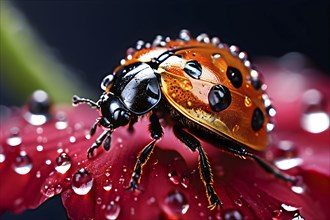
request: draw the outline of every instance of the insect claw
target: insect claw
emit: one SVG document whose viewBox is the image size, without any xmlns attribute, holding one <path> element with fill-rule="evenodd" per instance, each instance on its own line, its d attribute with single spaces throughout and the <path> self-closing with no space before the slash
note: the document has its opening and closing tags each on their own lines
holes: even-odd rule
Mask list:
<svg viewBox="0 0 330 220">
<path fill-rule="evenodd" d="M 139 189 L 139 185 L 136 181 L 132 180 L 132 182 L 131 180 L 129 186 L 124 189 L 129 190 L 130 190 L 134 192 L 135 192 L 136 189 L 138 191 L 141 192 L 145 191 L 140 188 Z"/>
</svg>

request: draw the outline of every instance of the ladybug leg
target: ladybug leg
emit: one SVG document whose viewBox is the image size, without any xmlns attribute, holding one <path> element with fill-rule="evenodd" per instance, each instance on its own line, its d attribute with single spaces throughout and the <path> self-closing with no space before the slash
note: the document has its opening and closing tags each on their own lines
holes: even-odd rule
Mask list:
<svg viewBox="0 0 330 220">
<path fill-rule="evenodd" d="M 95 149 L 97 149 L 103 142 L 103 147 L 107 152 L 110 148 L 111 138 L 112 131 L 113 133 L 113 128 L 112 124 L 102 117 L 101 117 L 96 120 L 96 121 L 92 126 L 92 127 L 90 131 L 90 134 L 92 137 L 95 133 L 98 126 L 102 126 L 106 128 L 108 128 L 108 130 L 105 130 L 96 140 L 93 144 L 88 150 L 87 158 L 88 156 L 89 160 L 93 155 Z"/>
<path fill-rule="evenodd" d="M 147 162 L 149 160 L 150 156 L 152 153 L 156 143 L 158 139 L 162 137 L 163 133 L 163 131 L 158 119 L 157 115 L 154 113 L 149 117 L 150 121 L 149 130 L 153 139 L 139 154 L 134 169 L 129 185 L 129 186 L 125 189 L 135 191 L 133 190 L 138 189 L 139 191 L 143 191 L 138 187 L 141 179 L 142 171 L 143 167 Z"/>
<path fill-rule="evenodd" d="M 284 173 L 275 167 L 271 165 L 264 160 L 258 156 L 251 153 L 247 152 L 245 148 L 240 146 L 235 147 L 231 146 L 232 147 L 228 147 L 224 148 L 224 150 L 239 156 L 244 157 L 248 157 L 256 161 L 266 172 L 270 173 L 279 178 L 283 180 L 288 182 L 295 183 L 297 180 L 297 178 Z"/>
<path fill-rule="evenodd" d="M 213 179 L 212 170 L 209 161 L 205 152 L 201 146 L 200 142 L 193 136 L 185 131 L 180 128 L 182 127 L 175 126 L 174 128 L 174 132 L 177 138 L 187 146 L 193 151 L 194 151 L 198 150 L 199 154 L 199 169 L 201 178 L 205 186 L 206 190 L 207 197 L 210 205 L 207 207 L 211 210 L 219 206 L 221 209 L 222 207 L 222 203 L 218 197 L 213 187 Z"/>
<path fill-rule="evenodd" d="M 107 134 L 111 132 L 109 130 L 105 130 L 96 140 L 93 144 L 88 150 L 88 152 L 87 156 L 89 160 L 93 155 L 94 150 L 95 150 L 101 145 L 104 140 L 104 139 L 109 135 Z"/>
<path fill-rule="evenodd" d="M 129 132 L 133 132 L 134 131 L 134 127 L 133 127 L 136 122 L 138 121 L 138 117 L 134 115 L 133 115 L 130 121 L 128 126 L 128 130 Z"/>
</svg>

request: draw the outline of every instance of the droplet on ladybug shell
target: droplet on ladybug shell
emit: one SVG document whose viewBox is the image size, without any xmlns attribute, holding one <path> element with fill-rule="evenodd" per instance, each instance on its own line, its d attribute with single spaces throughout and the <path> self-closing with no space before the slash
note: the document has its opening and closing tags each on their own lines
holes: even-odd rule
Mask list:
<svg viewBox="0 0 330 220">
<path fill-rule="evenodd" d="M 211 109 L 216 112 L 219 112 L 227 108 L 231 103 L 231 94 L 228 88 L 222 85 L 217 85 L 212 87 L 208 95 L 208 98 Z"/>
</svg>

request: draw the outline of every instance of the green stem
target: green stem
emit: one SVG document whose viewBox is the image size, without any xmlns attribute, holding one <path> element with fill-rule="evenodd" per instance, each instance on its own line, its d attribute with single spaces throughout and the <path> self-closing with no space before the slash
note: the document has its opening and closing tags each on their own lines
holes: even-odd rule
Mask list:
<svg viewBox="0 0 330 220">
<path fill-rule="evenodd" d="M 54 102 L 71 102 L 72 95 L 76 93 L 80 95 L 86 94 L 86 89 L 80 89 L 84 88 L 79 80 L 73 77 L 73 74 L 51 54 L 49 49 L 43 44 L 33 32 L 20 12 L 7 1 L 0 0 L 0 54 L 1 80 L 5 82 L 6 87 L 12 88 L 16 96 L 20 96 L 21 101 L 25 100 L 32 92 L 38 89 L 43 89 L 48 93 Z"/>
</svg>

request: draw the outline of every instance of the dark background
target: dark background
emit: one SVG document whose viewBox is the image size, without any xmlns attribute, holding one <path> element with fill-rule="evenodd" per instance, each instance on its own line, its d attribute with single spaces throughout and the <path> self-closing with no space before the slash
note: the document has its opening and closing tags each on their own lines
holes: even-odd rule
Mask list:
<svg viewBox="0 0 330 220">
<path fill-rule="evenodd" d="M 155 36 L 159 34 L 166 36 L 177 37 L 179 31 L 184 28 L 190 30 L 194 37 L 204 32 L 212 36 L 219 36 L 222 42 L 238 45 L 242 50 L 247 51 L 251 59 L 258 57 L 269 56 L 279 57 L 289 52 L 295 51 L 305 54 L 316 67 L 325 73 L 329 73 L 329 25 L 328 20 L 329 6 L 328 1 L 306 0 L 278 1 L 246 1 L 228 0 L 224 1 L 186 0 L 173 0 L 153 1 L 149 0 L 77 1 L 66 1 L 62 0 L 54 1 L 27 1 L 11 1 L 20 9 L 39 36 L 52 50 L 61 61 L 75 72 L 81 80 L 95 92 L 91 97 L 97 97 L 100 92 L 99 84 L 105 74 L 111 71 L 125 55 L 126 49 L 130 46 L 135 46 L 135 42 L 140 39 L 151 42 Z M 1 218 L 8 219 L 63 219 L 65 215 L 59 199 L 56 199 L 36 211 L 29 211 L 19 216 L 6 215 Z M 3 104 L 21 104 L 14 103 L 4 95 Z"/>
</svg>

